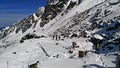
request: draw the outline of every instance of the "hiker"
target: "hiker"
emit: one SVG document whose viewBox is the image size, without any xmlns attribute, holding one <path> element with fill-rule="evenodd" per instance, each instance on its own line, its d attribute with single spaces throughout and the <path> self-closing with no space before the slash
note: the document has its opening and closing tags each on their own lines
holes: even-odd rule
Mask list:
<svg viewBox="0 0 120 68">
<path fill-rule="evenodd" d="M 76 43 L 75 42 L 72 42 L 72 47 L 74 50 Z"/>
<path fill-rule="evenodd" d="M 53 37 L 53 41 L 55 37 L 55 36 L 54 34 Z"/>
<path fill-rule="evenodd" d="M 61 36 L 58 36 L 59 40 L 61 40 Z"/>
<path fill-rule="evenodd" d="M 99 53 L 100 47 L 100 42 L 99 41 L 101 40 L 97 40 L 96 49 L 96 53 Z"/>
<path fill-rule="evenodd" d="M 57 41 L 58 39 L 58 35 L 56 33 L 55 37 Z"/>
</svg>

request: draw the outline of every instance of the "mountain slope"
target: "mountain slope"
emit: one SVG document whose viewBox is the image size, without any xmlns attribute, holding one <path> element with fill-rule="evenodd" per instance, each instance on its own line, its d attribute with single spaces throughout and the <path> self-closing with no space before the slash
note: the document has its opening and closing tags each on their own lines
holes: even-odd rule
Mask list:
<svg viewBox="0 0 120 68">
<path fill-rule="evenodd" d="M 65 0 L 67 1 L 61 0 L 48 0 L 47 4 L 45 8 L 40 8 L 33 14 L 29 16 L 29 17 L 19 21 L 11 26 L 4 29 L 0 31 L 0 64 L 1 68 L 29 68 L 29 66 L 39 61 L 38 65 L 36 66 L 39 68 L 57 68 L 61 67 L 66 68 L 85 68 L 89 67 L 94 68 L 108 68 L 106 67 L 114 68 L 116 67 L 118 58 L 119 60 L 120 42 L 120 10 L 120 1 L 118 0 Z M 87 52 L 87 55 L 82 58 L 79 58 L 79 51 Z M 100 47 L 98 52 L 98 54 L 96 49 L 94 49 L 96 44 L 97 46 L 99 43 Z M 75 42 L 76 43 L 76 47 L 74 48 L 73 44 L 71 43 Z M 59 35 L 60 39 L 59 41 L 57 36 Z"/>
</svg>

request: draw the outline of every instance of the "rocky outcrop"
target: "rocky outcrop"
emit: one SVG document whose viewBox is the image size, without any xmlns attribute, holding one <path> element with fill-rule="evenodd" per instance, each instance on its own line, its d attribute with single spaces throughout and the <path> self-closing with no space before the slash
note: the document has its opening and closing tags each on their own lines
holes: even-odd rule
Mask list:
<svg viewBox="0 0 120 68">
<path fill-rule="evenodd" d="M 14 24 L 8 27 L 4 28 L 3 30 L 1 30 L 1 32 L 0 32 L 0 39 L 1 39 L 7 36 L 7 35 L 9 35 L 11 32 L 15 31 L 16 35 L 19 31 L 22 31 L 23 34 L 26 31 L 33 26 L 32 25 L 35 25 L 37 23 L 37 21 L 42 15 L 44 11 L 44 8 L 43 7 L 40 8 L 36 11 L 35 16 L 33 14 L 28 16 L 28 17 L 16 22 L 16 23 L 14 23 Z M 35 16 L 36 16 L 36 17 Z M 37 19 L 36 19 L 37 18 Z"/>
<path fill-rule="evenodd" d="M 68 1 L 69 0 L 57 0 L 57 3 L 56 0 L 48 0 L 45 10 L 41 18 L 42 18 L 42 21 L 40 25 L 42 27 L 50 21 L 48 20 L 51 20 L 56 17 L 59 13 L 63 11 L 65 3 L 66 5 Z"/>
<path fill-rule="evenodd" d="M 78 1 L 79 1 L 80 4 L 82 1 L 83 0 L 77 0 L 77 1 L 73 2 L 72 0 L 48 0 L 48 2 L 45 8 L 45 10 L 41 18 L 42 18 L 42 23 L 41 21 L 40 27 L 42 27 L 46 24 L 51 20 L 57 16 L 57 15 L 63 11 L 67 11 L 66 12 L 71 9 L 76 5 L 78 4 Z M 70 2 L 70 3 L 69 4 L 69 2 Z"/>
</svg>

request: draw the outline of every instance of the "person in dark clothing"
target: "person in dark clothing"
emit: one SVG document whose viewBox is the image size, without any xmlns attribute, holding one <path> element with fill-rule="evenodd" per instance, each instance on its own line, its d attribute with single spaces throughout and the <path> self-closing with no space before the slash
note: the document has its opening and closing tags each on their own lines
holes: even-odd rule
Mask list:
<svg viewBox="0 0 120 68">
<path fill-rule="evenodd" d="M 74 42 L 72 42 L 72 48 L 74 49 L 76 45 L 76 43 Z"/>
<path fill-rule="evenodd" d="M 61 37 L 61 36 L 58 37 L 60 41 Z"/>
<path fill-rule="evenodd" d="M 55 36 L 54 34 L 53 37 L 53 41 L 55 37 Z"/>
<path fill-rule="evenodd" d="M 55 35 L 56 39 L 57 41 L 58 39 L 58 35 Z"/>
</svg>

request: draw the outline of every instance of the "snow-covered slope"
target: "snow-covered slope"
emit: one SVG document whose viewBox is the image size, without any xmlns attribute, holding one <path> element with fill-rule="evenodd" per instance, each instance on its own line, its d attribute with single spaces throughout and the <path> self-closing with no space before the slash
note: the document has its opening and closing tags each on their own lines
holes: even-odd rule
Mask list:
<svg viewBox="0 0 120 68">
<path fill-rule="evenodd" d="M 118 0 L 48 0 L 47 4 L 45 8 L 42 7 L 38 9 L 35 13 L 29 16 L 29 17 L 19 21 L 11 26 L 7 27 L 0 31 L 0 68 L 30 68 L 29 66 L 35 63 L 36 63 L 38 68 L 90 68 L 116 68 L 117 62 L 120 56 L 119 54 L 120 48 L 120 8 L 120 1 Z M 84 52 L 88 54 L 81 58 L 79 57 L 80 51 Z M 99 51 L 95 49 L 95 45 L 100 45 L 99 50 Z M 76 44 L 75 47 L 73 46 L 73 42 L 77 43 Z"/>
<path fill-rule="evenodd" d="M 81 4 L 73 8 L 73 9 L 70 10 L 69 11 L 68 13 L 64 15 L 64 16 L 58 15 L 59 16 L 54 19 L 51 21 L 47 25 L 44 26 L 44 28 L 45 30 L 48 30 L 47 33 L 53 33 L 55 31 L 60 28 L 63 27 L 64 25 L 68 25 L 69 23 L 71 21 L 72 24 L 72 22 L 71 19 L 74 15 L 76 15 L 82 12 L 84 12 L 85 10 L 87 10 L 95 6 L 96 5 L 100 4 L 100 3 L 104 2 L 104 0 L 90 0 L 88 1 L 88 0 L 83 0 Z M 68 23 L 68 24 L 67 24 Z M 53 24 L 53 25 L 52 24 Z M 52 26 L 51 25 L 52 25 Z"/>
</svg>

